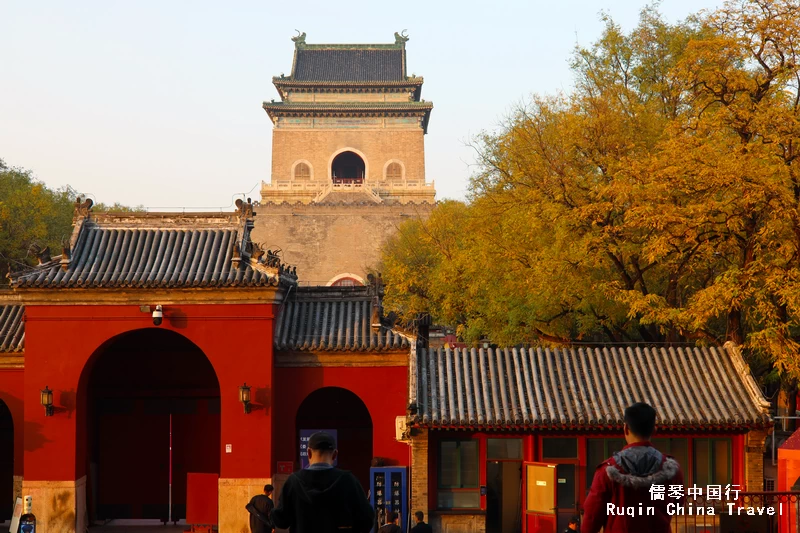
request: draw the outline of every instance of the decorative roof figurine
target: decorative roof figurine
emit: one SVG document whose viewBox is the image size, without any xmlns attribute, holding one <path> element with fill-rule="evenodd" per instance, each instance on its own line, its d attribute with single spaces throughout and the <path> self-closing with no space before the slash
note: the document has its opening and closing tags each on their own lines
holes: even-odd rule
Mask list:
<svg viewBox="0 0 800 533">
<path fill-rule="evenodd" d="M 89 198 L 85 198 L 81 196 L 77 196 L 75 204 L 75 217 L 88 217 L 91 209 L 93 205 L 93 201 Z"/>
<path fill-rule="evenodd" d="M 306 33 L 304 32 L 301 33 L 299 30 L 294 30 L 297 31 L 298 35 L 291 38 L 291 40 L 295 42 L 295 46 L 297 47 L 304 46 L 306 43 L 305 38 L 306 40 Z"/>
<path fill-rule="evenodd" d="M 405 43 L 410 39 L 407 35 L 407 31 L 405 28 L 401 33 L 396 32 L 394 33 L 395 39 L 395 44 L 400 45 L 405 45 Z"/>
</svg>

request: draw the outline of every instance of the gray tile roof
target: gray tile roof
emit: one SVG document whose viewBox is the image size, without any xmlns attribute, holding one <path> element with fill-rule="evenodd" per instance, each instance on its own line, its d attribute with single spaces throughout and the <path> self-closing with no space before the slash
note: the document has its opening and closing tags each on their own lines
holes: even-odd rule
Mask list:
<svg viewBox="0 0 800 533">
<path fill-rule="evenodd" d="M 24 306 L 18 305 L 0 305 L 0 353 L 19 352 L 24 352 L 24 339 L 25 335 L 24 326 Z"/>
<path fill-rule="evenodd" d="M 404 102 L 325 102 L 321 103 L 309 102 L 264 102 L 262 106 L 272 120 L 280 116 L 366 116 L 417 116 L 422 118 L 422 129 L 426 133 L 433 106 L 432 102 L 416 101 Z"/>
<path fill-rule="evenodd" d="M 297 48 L 293 69 L 292 79 L 299 81 L 334 81 L 338 82 L 351 81 L 403 81 L 405 77 L 404 66 L 404 50 L 399 47 L 371 49 L 367 47 L 355 47 L 350 48 L 338 47 L 325 48 L 319 45 L 312 47 Z"/>
<path fill-rule="evenodd" d="M 74 246 L 68 254 L 52 258 L 40 266 L 12 275 L 12 286 L 16 288 L 91 288 L 99 287 L 166 288 L 254 286 L 276 285 L 282 280 L 295 280 L 294 276 L 279 263 L 267 265 L 263 256 L 260 260 L 250 259 L 249 225 L 241 223 L 236 216 L 214 216 L 154 215 L 141 214 L 122 216 L 109 215 L 78 220 L 73 238 Z"/>
<path fill-rule="evenodd" d="M 381 325 L 376 331 L 371 328 L 372 302 L 368 287 L 300 287 L 288 296 L 277 318 L 274 334 L 274 348 L 279 351 L 338 351 L 371 352 L 394 350 L 410 351 L 410 344 L 406 338 Z"/>
<path fill-rule="evenodd" d="M 645 401 L 654 406 L 659 414 L 658 425 L 663 428 L 741 428 L 766 425 L 769 421 L 767 411 L 768 403 L 757 386 L 736 347 L 729 343 L 723 348 L 636 348 L 626 347 L 547 349 L 493 349 L 419 350 L 412 386 L 412 403 L 416 402 L 418 409 L 414 423 L 433 428 L 469 427 L 480 428 L 507 428 L 536 427 L 548 429 L 602 427 L 622 427 L 624 408 L 637 401 Z"/>
</svg>

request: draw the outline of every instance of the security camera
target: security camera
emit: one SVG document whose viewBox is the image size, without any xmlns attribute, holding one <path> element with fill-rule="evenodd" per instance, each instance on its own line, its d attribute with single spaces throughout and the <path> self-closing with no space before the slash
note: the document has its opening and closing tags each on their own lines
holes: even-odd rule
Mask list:
<svg viewBox="0 0 800 533">
<path fill-rule="evenodd" d="M 158 304 L 152 314 L 153 325 L 157 326 L 161 325 L 163 317 L 163 313 L 162 306 Z"/>
</svg>

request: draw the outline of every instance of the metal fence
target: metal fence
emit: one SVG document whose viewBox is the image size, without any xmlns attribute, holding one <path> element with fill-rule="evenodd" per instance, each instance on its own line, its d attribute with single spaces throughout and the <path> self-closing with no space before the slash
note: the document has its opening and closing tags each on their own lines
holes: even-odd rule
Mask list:
<svg viewBox="0 0 800 533">
<path fill-rule="evenodd" d="M 751 492 L 738 494 L 738 498 L 731 500 L 711 500 L 700 497 L 688 497 L 678 504 L 674 503 L 669 513 L 672 515 L 671 528 L 672 533 L 800 533 L 800 492 Z"/>
</svg>

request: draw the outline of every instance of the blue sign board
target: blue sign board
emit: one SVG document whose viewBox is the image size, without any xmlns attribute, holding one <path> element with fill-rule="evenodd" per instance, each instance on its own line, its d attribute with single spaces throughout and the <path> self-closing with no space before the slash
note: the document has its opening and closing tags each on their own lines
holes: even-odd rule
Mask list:
<svg viewBox="0 0 800 533">
<path fill-rule="evenodd" d="M 331 435 L 338 447 L 338 439 L 337 430 L 327 429 L 314 429 L 310 430 L 304 429 L 300 429 L 300 437 L 299 448 L 300 452 L 301 468 L 304 469 L 309 466 L 307 451 L 307 446 L 310 436 L 317 432 L 323 431 Z M 333 466 L 337 466 L 339 460 L 334 460 Z"/>
</svg>

